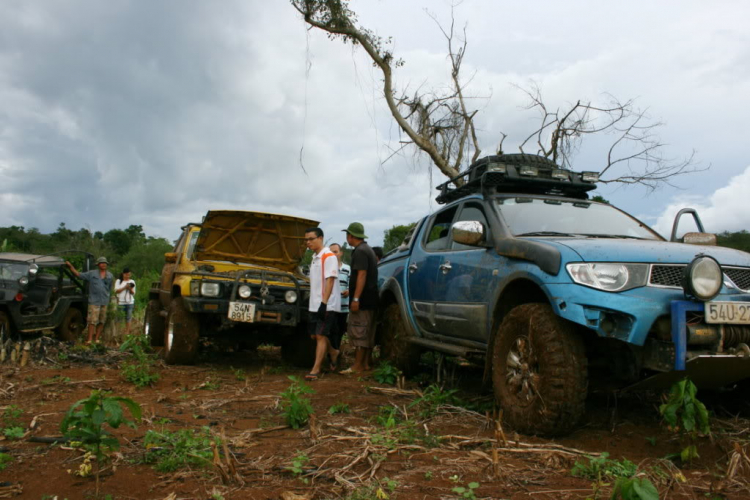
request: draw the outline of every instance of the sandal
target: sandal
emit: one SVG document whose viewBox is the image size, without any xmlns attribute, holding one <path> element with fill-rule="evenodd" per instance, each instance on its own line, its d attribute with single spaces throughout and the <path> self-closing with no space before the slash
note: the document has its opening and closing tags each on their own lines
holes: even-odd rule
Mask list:
<svg viewBox="0 0 750 500">
<path fill-rule="evenodd" d="M 316 374 L 310 373 L 304 376 L 305 380 L 310 381 L 318 381 L 321 376 L 321 374 L 320 373 Z"/>
</svg>

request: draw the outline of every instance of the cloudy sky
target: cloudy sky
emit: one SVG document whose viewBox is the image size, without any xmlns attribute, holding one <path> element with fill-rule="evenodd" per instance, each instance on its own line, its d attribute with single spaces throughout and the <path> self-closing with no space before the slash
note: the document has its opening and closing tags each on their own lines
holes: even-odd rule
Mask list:
<svg viewBox="0 0 750 500">
<path fill-rule="evenodd" d="M 442 180 L 424 159 L 410 152 L 386 160 L 401 138 L 380 95 L 380 78 L 363 53 L 307 28 L 288 2 L 251 0 L 197 1 L 58 0 L 54 2 L 0 1 L 0 226 L 19 225 L 53 231 L 61 221 L 73 228 L 87 227 L 95 231 L 141 223 L 148 234 L 174 238 L 184 222 L 198 220 L 209 209 L 239 209 L 286 213 L 321 220 L 325 231 L 332 234 L 353 220 L 363 221 L 373 241 L 381 241 L 384 228 L 411 222 L 434 209 L 434 185 Z M 493 152 L 503 131 L 506 151 L 512 151 L 535 126 L 537 115 L 524 109 L 525 97 L 514 86 L 538 82 L 551 108 L 579 99 L 599 100 L 605 92 L 636 102 L 664 125 L 659 132 L 671 157 L 685 157 L 694 149 L 701 166 L 711 170 L 677 180 L 678 188 L 667 187 L 650 194 L 641 189 L 608 186 L 598 191 L 617 205 L 668 232 L 673 214 L 684 205 L 700 207 L 709 231 L 750 229 L 750 211 L 745 198 L 750 188 L 750 144 L 746 117 L 750 106 L 750 6 L 749 2 L 637 1 L 630 2 L 465 0 L 456 10 L 457 21 L 468 26 L 469 50 L 465 63 L 466 75 L 474 74 L 470 90 L 480 111 L 477 119 L 483 150 Z M 398 88 L 440 87 L 447 77 L 444 41 L 426 10 L 448 23 L 451 3 L 442 0 L 353 0 L 361 22 L 382 36 L 393 36 L 395 54 L 407 62 L 395 75 Z M 586 142 L 574 163 L 579 170 L 598 170 L 607 137 Z"/>
</svg>

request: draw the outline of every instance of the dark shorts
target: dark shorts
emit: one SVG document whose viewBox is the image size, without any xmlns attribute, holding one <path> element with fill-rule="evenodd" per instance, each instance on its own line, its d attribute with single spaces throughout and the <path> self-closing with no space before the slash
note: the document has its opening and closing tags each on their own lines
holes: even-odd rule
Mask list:
<svg viewBox="0 0 750 500">
<path fill-rule="evenodd" d="M 336 350 L 340 349 L 341 342 L 343 335 L 347 333 L 347 326 L 348 312 L 336 313 L 336 324 L 335 333 L 328 338 L 330 338 L 331 346 Z"/>
<path fill-rule="evenodd" d="M 359 311 L 349 311 L 348 328 L 347 333 L 353 346 L 363 348 L 373 349 L 375 342 L 375 310 L 361 310 Z"/>
<path fill-rule="evenodd" d="M 308 331 L 311 336 L 319 335 L 327 337 L 330 339 L 336 330 L 337 317 L 337 313 L 333 312 L 327 312 L 322 315 L 316 312 L 310 312 L 309 315 Z"/>
</svg>

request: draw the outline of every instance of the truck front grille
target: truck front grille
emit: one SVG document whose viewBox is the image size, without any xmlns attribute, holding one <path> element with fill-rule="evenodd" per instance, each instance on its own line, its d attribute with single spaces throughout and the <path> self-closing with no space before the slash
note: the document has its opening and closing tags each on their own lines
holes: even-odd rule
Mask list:
<svg viewBox="0 0 750 500">
<path fill-rule="evenodd" d="M 653 286 L 671 287 L 682 288 L 681 284 L 683 272 L 686 267 L 685 265 L 652 265 L 649 284 Z"/>
<path fill-rule="evenodd" d="M 725 273 L 740 290 L 745 291 L 750 291 L 750 269 L 746 268 L 723 268 Z"/>
</svg>

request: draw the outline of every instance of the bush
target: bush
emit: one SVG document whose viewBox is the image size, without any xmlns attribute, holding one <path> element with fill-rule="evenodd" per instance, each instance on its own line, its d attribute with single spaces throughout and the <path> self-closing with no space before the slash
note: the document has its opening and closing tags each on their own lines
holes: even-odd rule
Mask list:
<svg viewBox="0 0 750 500">
<path fill-rule="evenodd" d="M 395 385 L 402 372 L 397 368 L 386 361 L 383 361 L 373 372 L 374 379 L 380 384 Z"/>
<path fill-rule="evenodd" d="M 311 414 L 313 413 L 313 409 L 309 399 L 302 396 L 306 394 L 315 394 L 314 390 L 304 383 L 297 377 L 292 376 L 288 376 L 292 383 L 280 396 L 282 397 L 281 405 L 283 414 L 287 423 L 294 429 L 298 429 L 307 423 Z"/>
<path fill-rule="evenodd" d="M 208 427 L 203 427 L 199 430 L 181 429 L 175 432 L 164 431 L 160 432 L 149 430 L 144 437 L 144 445 L 146 449 L 145 463 L 154 464 L 154 469 L 160 472 L 172 472 L 181 468 L 191 466 L 203 467 L 212 463 L 213 453 L 211 443 L 220 444 L 219 438 L 212 435 Z"/>
</svg>

